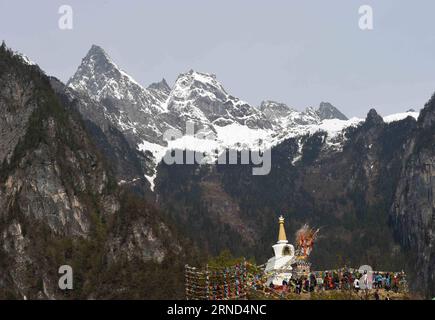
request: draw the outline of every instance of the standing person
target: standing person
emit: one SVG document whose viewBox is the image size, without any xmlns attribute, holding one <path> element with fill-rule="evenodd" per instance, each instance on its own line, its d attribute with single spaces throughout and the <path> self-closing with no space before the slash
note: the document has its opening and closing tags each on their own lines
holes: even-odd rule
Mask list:
<svg viewBox="0 0 435 320">
<path fill-rule="evenodd" d="M 306 292 L 310 292 L 309 291 L 310 286 L 309 279 L 307 276 L 304 280 L 304 289 Z"/>
<path fill-rule="evenodd" d="M 360 289 L 360 283 L 358 278 L 355 278 L 353 285 L 354 285 L 354 290 L 355 288 L 356 293 L 358 293 Z"/>
<path fill-rule="evenodd" d="M 397 274 L 394 274 L 393 283 L 393 290 L 394 292 L 398 292 L 398 278 Z"/>
<path fill-rule="evenodd" d="M 301 293 L 301 289 L 302 283 L 301 279 L 298 279 L 296 282 L 296 294 L 300 294 Z"/>
<path fill-rule="evenodd" d="M 325 276 L 323 281 L 324 287 L 325 290 L 329 290 L 329 273 L 327 272 L 326 271 Z"/>
<path fill-rule="evenodd" d="M 324 283 L 326 290 L 331 290 L 333 287 L 333 283 L 332 276 L 328 273 L 330 272 L 327 272 L 325 278 Z"/>
<path fill-rule="evenodd" d="M 362 275 L 362 280 L 364 287 L 363 285 L 363 289 L 368 290 L 369 288 L 369 278 L 366 270 L 365 269 L 363 276 Z"/>
<path fill-rule="evenodd" d="M 351 288 L 352 279 L 350 273 L 348 272 L 346 273 L 345 282 L 345 288 L 346 290 L 350 290 Z"/>
<path fill-rule="evenodd" d="M 376 278 L 377 288 L 379 288 L 379 289 L 383 287 L 383 278 L 381 274 L 379 273 L 377 273 Z"/>
<path fill-rule="evenodd" d="M 386 274 L 383 274 L 382 277 L 382 281 L 381 279 L 382 283 L 382 288 L 384 288 L 385 290 L 386 286 Z"/>
<path fill-rule="evenodd" d="M 350 272 L 349 271 L 348 278 L 348 282 L 349 290 L 353 289 L 352 288 L 352 286 L 354 282 L 353 274 Z"/>
<path fill-rule="evenodd" d="M 388 292 L 391 288 L 391 278 L 389 273 L 387 273 L 385 280 L 385 288 Z"/>
<path fill-rule="evenodd" d="M 377 287 L 376 276 L 377 278 L 377 274 L 376 272 L 372 274 L 373 284 L 373 288 L 376 289 Z"/>
<path fill-rule="evenodd" d="M 293 293 L 296 293 L 297 287 L 297 280 L 296 280 L 293 278 L 291 278 L 290 281 L 290 283 L 292 290 Z"/>
<path fill-rule="evenodd" d="M 340 289 L 340 279 L 338 273 L 334 273 L 333 281 L 333 285 L 334 284 L 332 289 Z"/>
<path fill-rule="evenodd" d="M 316 280 L 317 285 L 318 287 L 318 291 L 322 291 L 324 287 L 323 288 L 324 281 L 322 277 L 320 275 Z"/>
<path fill-rule="evenodd" d="M 312 272 L 310 275 L 310 292 L 313 292 L 317 285 L 317 283 L 315 275 Z"/>
</svg>

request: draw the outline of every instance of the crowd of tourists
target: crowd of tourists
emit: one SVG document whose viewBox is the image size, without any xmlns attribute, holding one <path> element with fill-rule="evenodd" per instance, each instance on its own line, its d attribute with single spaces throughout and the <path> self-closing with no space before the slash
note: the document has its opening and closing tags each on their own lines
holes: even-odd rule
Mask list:
<svg viewBox="0 0 435 320">
<path fill-rule="evenodd" d="M 391 291 L 398 292 L 406 288 L 406 283 L 405 274 L 402 272 L 398 273 L 384 272 L 368 272 L 347 271 L 335 271 L 313 272 L 306 275 L 301 275 L 293 277 L 289 280 L 285 280 L 282 282 L 282 286 L 279 286 L 282 291 L 293 292 L 297 294 L 300 294 L 304 292 L 314 292 L 332 290 L 353 290 L 357 292 L 361 290 L 372 290 L 383 289 L 387 291 Z M 276 286 L 271 283 L 269 287 L 273 290 Z"/>
</svg>

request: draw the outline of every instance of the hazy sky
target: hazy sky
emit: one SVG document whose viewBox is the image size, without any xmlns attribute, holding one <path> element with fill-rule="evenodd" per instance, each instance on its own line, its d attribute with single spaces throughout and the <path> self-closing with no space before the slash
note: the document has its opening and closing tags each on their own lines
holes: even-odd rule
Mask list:
<svg viewBox="0 0 435 320">
<path fill-rule="evenodd" d="M 435 90 L 435 30 L 434 26 L 435 0 L 408 1 L 390 0 L 375 1 L 361 0 L 276 1 L 232 0 L 206 1 L 202 0 L 112 1 L 85 0 L 41 1 L 0 0 L 0 37 L 12 48 L 26 54 L 49 74 L 54 75 L 65 81 L 72 75 L 93 42 L 102 46 L 119 66 L 145 86 L 164 77 L 172 85 L 178 74 L 193 69 L 198 71 L 216 74 L 228 92 L 254 105 L 266 99 L 284 102 L 298 109 L 318 105 L 320 101 L 330 101 L 349 116 L 364 116 L 372 106 L 384 115 L 423 106 Z M 58 29 L 58 9 L 61 4 L 70 4 L 74 10 L 73 30 Z M 374 31 L 359 30 L 359 6 L 370 4 L 374 12 Z"/>
</svg>

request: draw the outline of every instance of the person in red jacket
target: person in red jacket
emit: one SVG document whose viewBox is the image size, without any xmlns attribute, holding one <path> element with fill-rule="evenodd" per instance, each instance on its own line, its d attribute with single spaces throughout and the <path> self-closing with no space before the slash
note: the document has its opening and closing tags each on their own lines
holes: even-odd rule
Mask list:
<svg viewBox="0 0 435 320">
<path fill-rule="evenodd" d="M 332 283 L 332 279 L 328 272 L 327 271 L 324 279 L 324 284 L 325 290 L 330 290 L 331 288 Z"/>
</svg>

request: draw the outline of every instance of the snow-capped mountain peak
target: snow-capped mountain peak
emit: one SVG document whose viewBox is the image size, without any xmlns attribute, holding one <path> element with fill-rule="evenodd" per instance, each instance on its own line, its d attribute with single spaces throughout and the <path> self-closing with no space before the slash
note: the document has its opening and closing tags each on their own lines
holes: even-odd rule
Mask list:
<svg viewBox="0 0 435 320">
<path fill-rule="evenodd" d="M 291 113 L 297 111 L 295 110 L 284 103 L 268 100 L 264 100 L 266 101 L 262 101 L 261 106 L 260 104 L 259 110 L 263 112 L 266 117 L 270 120 L 276 120 L 287 116 Z"/>
<path fill-rule="evenodd" d="M 215 75 L 191 70 L 178 76 L 168 100 L 168 110 L 178 115 L 181 119 L 221 126 L 224 126 L 236 123 L 247 126 L 251 128 L 271 128 L 270 124 L 264 117 L 260 111 L 247 103 L 227 93 L 223 86 L 217 79 Z"/>
<path fill-rule="evenodd" d="M 222 85 L 216 80 L 216 76 L 210 74 L 197 72 L 192 70 L 188 71 L 190 72 L 183 73 L 179 75 L 175 83 L 172 94 L 172 97 L 176 99 L 192 99 L 196 96 L 200 96 L 207 97 L 214 99 L 222 100 L 226 99 L 227 95 Z"/>
<path fill-rule="evenodd" d="M 104 99 L 115 100 L 120 100 L 136 105 L 140 105 L 144 108 L 150 108 L 150 112 L 164 111 L 162 106 L 166 100 L 170 90 L 169 87 L 164 79 L 157 84 L 151 85 L 149 89 L 145 89 L 132 77 L 118 66 L 101 47 L 93 44 L 73 77 L 68 81 L 67 85 L 75 90 L 85 92 L 95 100 L 100 101 Z"/>
<path fill-rule="evenodd" d="M 317 112 L 321 120 L 332 119 L 347 120 L 349 119 L 334 106 L 331 103 L 327 102 L 321 102 L 318 109 L 317 108 Z"/>
<path fill-rule="evenodd" d="M 146 88 L 152 90 L 157 90 L 166 93 L 168 96 L 172 88 L 168 85 L 168 84 L 166 80 L 163 78 L 161 81 L 150 84 L 150 85 Z"/>
<path fill-rule="evenodd" d="M 105 115 L 116 127 L 126 134 L 129 139 L 135 143 L 139 143 L 145 139 L 149 141 L 154 141 L 162 143 L 162 133 L 164 129 L 168 127 L 164 120 L 160 119 L 160 115 L 166 112 L 166 103 L 170 90 L 165 80 L 152 85 L 148 88 L 143 87 L 129 75 L 118 66 L 100 46 L 93 45 L 85 56 L 73 77 L 68 81 L 67 85 L 74 90 L 85 93 L 95 100 L 102 102 L 107 106 L 107 111 Z"/>
<path fill-rule="evenodd" d="M 100 100 L 106 97 L 114 97 L 120 99 L 125 98 L 125 97 L 133 87 L 136 91 L 140 91 L 143 87 L 129 75 L 115 64 L 105 51 L 100 47 L 96 45 L 92 45 L 92 46 L 83 60 L 77 71 L 67 84 L 72 88 L 78 91 L 83 91 L 96 100 Z"/>
</svg>

